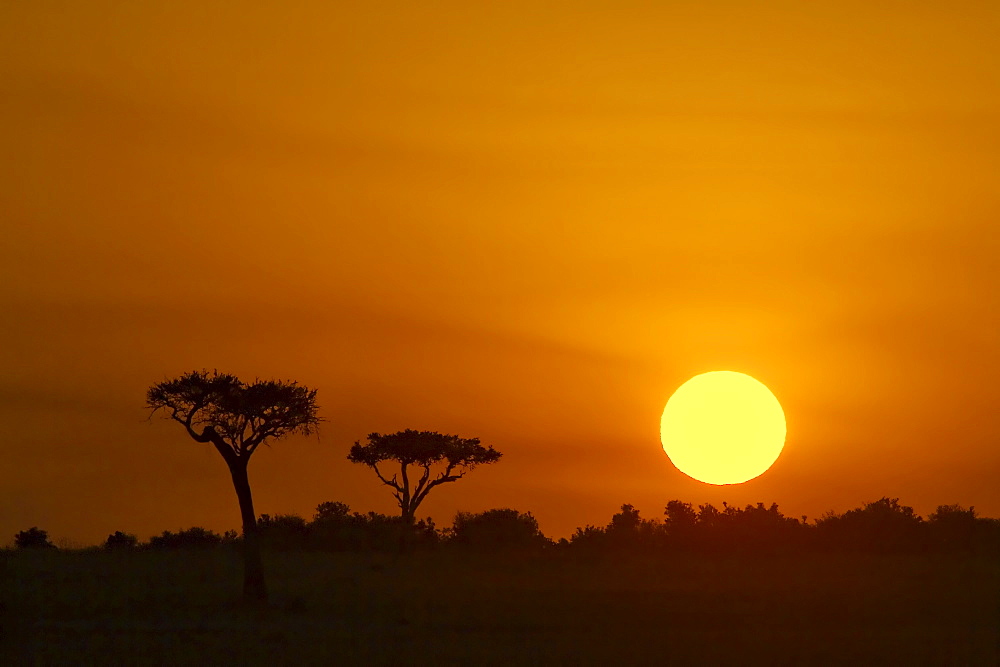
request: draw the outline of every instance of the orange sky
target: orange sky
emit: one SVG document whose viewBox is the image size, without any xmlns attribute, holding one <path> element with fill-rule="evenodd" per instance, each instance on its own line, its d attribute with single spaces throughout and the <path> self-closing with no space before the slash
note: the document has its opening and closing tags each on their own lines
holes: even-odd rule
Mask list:
<svg viewBox="0 0 1000 667">
<path fill-rule="evenodd" d="M 604 523 L 623 501 L 659 518 L 666 500 L 778 503 L 791 516 L 847 509 L 883 495 L 898 496 L 925 515 L 940 503 L 974 504 L 985 515 L 1000 516 L 998 159 L 1000 155 L 1000 8 L 993 2 L 684 3 L 506 3 L 476 9 L 466 2 L 281 4 L 174 2 L 36 2 L 0 4 L 0 122 L 0 262 L 0 429 L 0 544 L 33 524 L 71 541 L 93 544 L 119 528 L 141 535 L 193 525 L 226 530 L 239 524 L 235 495 L 218 453 L 187 439 L 175 424 L 145 418 L 144 391 L 150 383 L 204 366 L 251 377 L 290 377 L 317 389 L 326 422 L 319 437 L 284 441 L 255 454 L 250 470 L 258 512 L 310 514 L 318 502 L 341 499 L 359 510 L 392 511 L 392 498 L 369 472 L 345 461 L 349 445 L 369 432 L 414 428 L 477 436 L 506 454 L 501 463 L 432 493 L 421 510 L 448 524 L 455 511 L 507 506 L 534 512 L 549 535 L 565 535 L 584 523 Z M 672 391 L 691 375 L 720 368 L 748 372 L 769 386 L 785 407 L 789 435 L 785 451 L 770 472 L 741 486 L 712 488 L 674 470 L 658 443 L 659 412 Z"/>
</svg>

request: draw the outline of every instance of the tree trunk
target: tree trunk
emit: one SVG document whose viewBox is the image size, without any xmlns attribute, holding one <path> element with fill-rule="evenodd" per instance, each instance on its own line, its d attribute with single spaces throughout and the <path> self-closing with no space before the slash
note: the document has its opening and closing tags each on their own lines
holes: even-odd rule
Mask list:
<svg viewBox="0 0 1000 667">
<path fill-rule="evenodd" d="M 229 467 L 239 502 L 243 525 L 244 588 L 244 598 L 248 601 L 259 603 L 267 603 L 267 592 L 263 572 L 257 524 L 257 518 L 254 511 L 251 491 L 248 479 L 246 462 L 237 462 Z"/>
</svg>

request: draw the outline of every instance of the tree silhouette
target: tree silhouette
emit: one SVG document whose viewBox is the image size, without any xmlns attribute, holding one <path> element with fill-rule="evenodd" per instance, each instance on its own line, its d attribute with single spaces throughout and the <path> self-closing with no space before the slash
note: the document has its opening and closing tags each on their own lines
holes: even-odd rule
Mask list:
<svg viewBox="0 0 1000 667">
<path fill-rule="evenodd" d="M 690 503 L 686 503 L 679 500 L 672 500 L 667 503 L 664 512 L 665 517 L 664 523 L 667 534 L 672 538 L 689 541 L 697 529 L 698 514 Z"/>
<path fill-rule="evenodd" d="M 390 487 L 401 510 L 401 516 L 408 525 L 413 523 L 416 510 L 432 489 L 442 484 L 457 481 L 477 466 L 497 462 L 503 455 L 491 447 L 482 446 L 477 438 L 464 438 L 432 432 L 407 429 L 393 434 L 371 433 L 366 444 L 355 442 L 347 458 L 352 462 L 362 464 L 372 468 L 382 483 Z M 378 465 L 391 461 L 399 464 L 400 472 L 387 478 Z M 418 469 L 416 482 L 411 481 L 410 470 L 411 466 Z"/>
<path fill-rule="evenodd" d="M 337 501 L 329 501 L 321 503 L 317 506 L 313 521 L 315 522 L 324 521 L 343 521 L 350 517 L 351 507 L 345 503 Z"/>
<path fill-rule="evenodd" d="M 122 531 L 115 531 L 115 533 L 109 535 L 105 541 L 104 548 L 110 550 L 131 550 L 136 548 L 138 544 L 138 539 L 136 535 L 126 533 Z"/>
<path fill-rule="evenodd" d="M 15 536 L 15 544 L 18 549 L 26 549 L 37 548 L 52 549 L 57 548 L 50 541 L 47 531 L 36 527 L 32 527 L 27 530 L 18 532 Z"/>
<path fill-rule="evenodd" d="M 244 595 L 249 600 L 264 602 L 268 598 L 261 563 L 257 524 L 247 472 L 250 457 L 262 443 L 296 433 L 311 434 L 321 420 L 317 417 L 316 392 L 293 382 L 255 380 L 251 383 L 245 383 L 233 375 L 204 371 L 192 371 L 178 378 L 155 384 L 148 390 L 147 403 L 154 413 L 163 410 L 168 417 L 180 423 L 191 438 L 200 443 L 212 443 L 228 466 L 240 506 L 244 540 Z"/>
<path fill-rule="evenodd" d="M 620 548 L 631 548 L 652 543 L 661 527 L 655 521 L 641 518 L 639 510 L 630 504 L 623 504 L 619 512 L 613 515 L 611 521 L 604 530 L 611 545 Z"/>
</svg>

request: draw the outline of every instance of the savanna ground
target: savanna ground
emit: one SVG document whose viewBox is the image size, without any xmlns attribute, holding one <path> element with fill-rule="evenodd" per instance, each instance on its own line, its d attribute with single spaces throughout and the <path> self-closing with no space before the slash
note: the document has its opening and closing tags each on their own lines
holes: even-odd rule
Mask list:
<svg viewBox="0 0 1000 667">
<path fill-rule="evenodd" d="M 627 554 L 599 558 L 554 552 L 528 557 L 437 552 L 404 555 L 294 552 L 264 554 L 272 597 L 270 608 L 257 610 L 240 605 L 241 568 L 237 552 L 223 548 L 201 551 L 128 553 L 31 551 L 3 553 L 4 646 L 0 661 L 6 664 L 684 664 L 997 664 L 1000 659 L 1000 564 L 994 558 L 967 556 L 809 554 L 757 557 L 675 555 L 657 558 Z"/>
</svg>

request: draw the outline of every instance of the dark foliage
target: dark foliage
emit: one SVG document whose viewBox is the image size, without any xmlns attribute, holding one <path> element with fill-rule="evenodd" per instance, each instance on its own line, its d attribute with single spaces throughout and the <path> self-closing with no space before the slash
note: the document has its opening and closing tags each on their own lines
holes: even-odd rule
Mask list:
<svg viewBox="0 0 1000 667">
<path fill-rule="evenodd" d="M 685 503 L 679 500 L 672 500 L 667 503 L 664 511 L 665 519 L 665 527 L 667 534 L 679 540 L 686 539 L 694 533 L 698 522 L 698 513 L 690 503 Z"/>
<path fill-rule="evenodd" d="M 721 510 L 710 504 L 697 506 L 674 499 L 666 504 L 663 521 L 643 518 L 634 506 L 624 503 L 606 525 L 579 527 L 571 538 L 553 542 L 543 534 L 533 514 L 503 507 L 478 513 L 458 512 L 451 527 L 440 532 L 431 519 L 409 522 L 398 516 L 353 512 L 345 502 L 319 503 L 311 522 L 297 515 L 261 515 L 256 529 L 261 545 L 273 551 L 399 552 L 402 545 L 406 550 L 444 547 L 489 552 L 549 550 L 582 554 L 660 554 L 681 552 L 764 555 L 801 551 L 840 551 L 886 553 L 943 552 L 976 552 L 1000 557 L 1000 520 L 979 517 L 973 508 L 942 504 L 925 520 L 896 499 L 882 498 L 841 514 L 830 512 L 814 522 L 784 516 L 775 503 L 736 507 L 723 502 Z M 146 545 L 139 545 L 135 536 L 118 530 L 107 538 L 103 547 L 110 550 L 207 548 L 243 542 L 234 530 L 221 535 L 200 527 L 154 536 Z M 54 548 L 46 531 L 34 527 L 15 536 L 17 548 Z"/>
<path fill-rule="evenodd" d="M 340 502 L 325 502 L 318 505 L 313 521 L 309 525 L 310 546 L 318 549 L 332 551 L 344 551 L 365 548 L 368 542 L 366 527 L 366 522 L 357 514 L 352 514 L 348 505 Z"/>
<path fill-rule="evenodd" d="M 590 525 L 577 529 L 569 542 L 570 546 L 587 551 L 618 551 L 642 549 L 652 547 L 658 543 L 662 544 L 665 533 L 662 525 L 653 520 L 641 518 L 639 511 L 629 504 L 623 504 L 619 512 L 613 515 L 610 523 L 603 528 Z"/>
<path fill-rule="evenodd" d="M 334 501 L 329 501 L 318 504 L 314 517 L 314 522 L 327 521 L 340 521 L 350 516 L 350 506 L 345 503 Z"/>
<path fill-rule="evenodd" d="M 309 536 L 309 527 L 305 519 L 296 515 L 277 515 L 273 517 L 267 514 L 262 514 L 258 521 L 258 529 L 262 546 L 272 549 L 301 549 L 308 546 Z"/>
<path fill-rule="evenodd" d="M 148 547 L 154 549 L 210 548 L 223 544 L 223 537 L 213 531 L 198 527 L 194 527 L 176 532 L 165 531 L 159 536 L 154 536 L 149 540 Z"/>
<path fill-rule="evenodd" d="M 355 443 L 348 456 L 348 460 L 371 468 L 383 484 L 389 486 L 401 510 L 401 517 L 408 522 L 413 522 L 416 510 L 431 490 L 439 485 L 457 481 L 477 466 L 498 462 L 502 454 L 491 447 L 482 446 L 477 438 L 464 438 L 432 432 L 407 429 L 393 434 L 382 435 L 378 433 L 369 434 L 366 444 Z M 387 478 L 379 466 L 388 462 L 399 464 L 399 472 Z M 415 480 L 410 477 L 410 472 L 414 472 Z"/>
<path fill-rule="evenodd" d="M 691 547 L 705 549 L 739 551 L 772 552 L 804 545 L 807 538 L 806 525 L 797 519 L 784 516 L 773 502 L 769 507 L 759 503 L 741 508 L 724 503 L 721 511 L 710 504 L 699 506 L 697 516 L 696 533 L 692 536 Z"/>
<path fill-rule="evenodd" d="M 474 513 L 459 512 L 455 517 L 450 534 L 450 542 L 456 545 L 484 550 L 534 550 L 549 546 L 551 542 L 541 531 L 537 521 L 530 512 L 521 513 L 516 510 L 504 508 L 489 510 L 478 514 Z"/>
<path fill-rule="evenodd" d="M 36 527 L 32 527 L 27 530 L 18 532 L 15 536 L 15 546 L 19 549 L 53 549 L 57 548 L 49 540 L 48 532 Z"/>
<path fill-rule="evenodd" d="M 312 521 L 308 521 L 297 515 L 261 515 L 258 524 L 258 533 L 261 544 L 264 548 L 277 551 L 296 550 L 341 551 L 399 551 L 401 545 L 418 548 L 436 545 L 440 537 L 433 521 L 429 519 L 408 523 L 400 517 L 370 512 L 363 514 L 351 511 L 348 505 L 338 502 L 324 502 L 318 506 Z"/>
<path fill-rule="evenodd" d="M 418 548 L 432 546 L 439 542 L 439 534 L 432 519 L 421 520 L 410 523 L 397 516 L 389 516 L 373 512 L 352 514 L 348 505 L 338 502 L 325 502 L 318 506 L 313 521 L 308 524 L 308 544 L 315 549 L 331 551 L 398 551 L 401 545 Z"/>
<path fill-rule="evenodd" d="M 932 544 L 943 550 L 978 550 L 987 549 L 1000 552 L 1000 523 L 995 519 L 986 519 L 978 517 L 974 507 L 965 508 L 959 505 L 941 505 L 927 518 L 926 531 Z"/>
<path fill-rule="evenodd" d="M 827 513 L 817 521 L 817 536 L 823 546 L 869 551 L 898 551 L 919 549 L 925 540 L 922 518 L 915 513 L 912 507 L 900 505 L 898 498 L 883 498 L 867 503 L 863 507 L 850 510 L 843 514 Z"/>
<path fill-rule="evenodd" d="M 641 547 L 645 545 L 651 545 L 655 539 L 659 527 L 655 521 L 650 519 L 641 519 L 639 511 L 629 504 L 623 504 L 618 513 L 614 514 L 606 529 L 606 533 L 612 544 L 634 547 Z"/>
<path fill-rule="evenodd" d="M 1000 520 L 978 518 L 973 509 L 953 505 L 940 507 L 925 521 L 897 499 L 883 498 L 842 514 L 828 513 L 811 525 L 805 517 L 797 519 L 783 515 L 776 504 L 767 505 L 760 503 L 741 508 L 724 503 L 721 510 L 709 504 L 696 507 L 674 499 L 666 505 L 663 523 L 643 519 L 631 505 L 623 505 L 606 527 L 588 525 L 578 529 L 564 547 L 582 552 L 658 550 L 772 554 L 800 550 L 879 552 L 910 552 L 954 550 L 972 550 L 1000 554 Z"/>
<path fill-rule="evenodd" d="M 130 550 L 135 549 L 138 545 L 138 540 L 137 536 L 121 531 L 117 531 L 109 535 L 105 542 L 104 548 L 110 550 Z"/>
<path fill-rule="evenodd" d="M 317 416 L 316 392 L 293 382 L 262 380 L 247 383 L 232 375 L 203 371 L 192 371 L 178 378 L 156 384 L 147 391 L 147 404 L 154 412 L 162 410 L 172 419 L 182 424 L 192 438 L 200 442 L 211 442 L 227 451 L 223 457 L 248 458 L 258 446 L 270 439 L 278 439 L 294 433 L 311 434 L 322 420 Z"/>
</svg>

